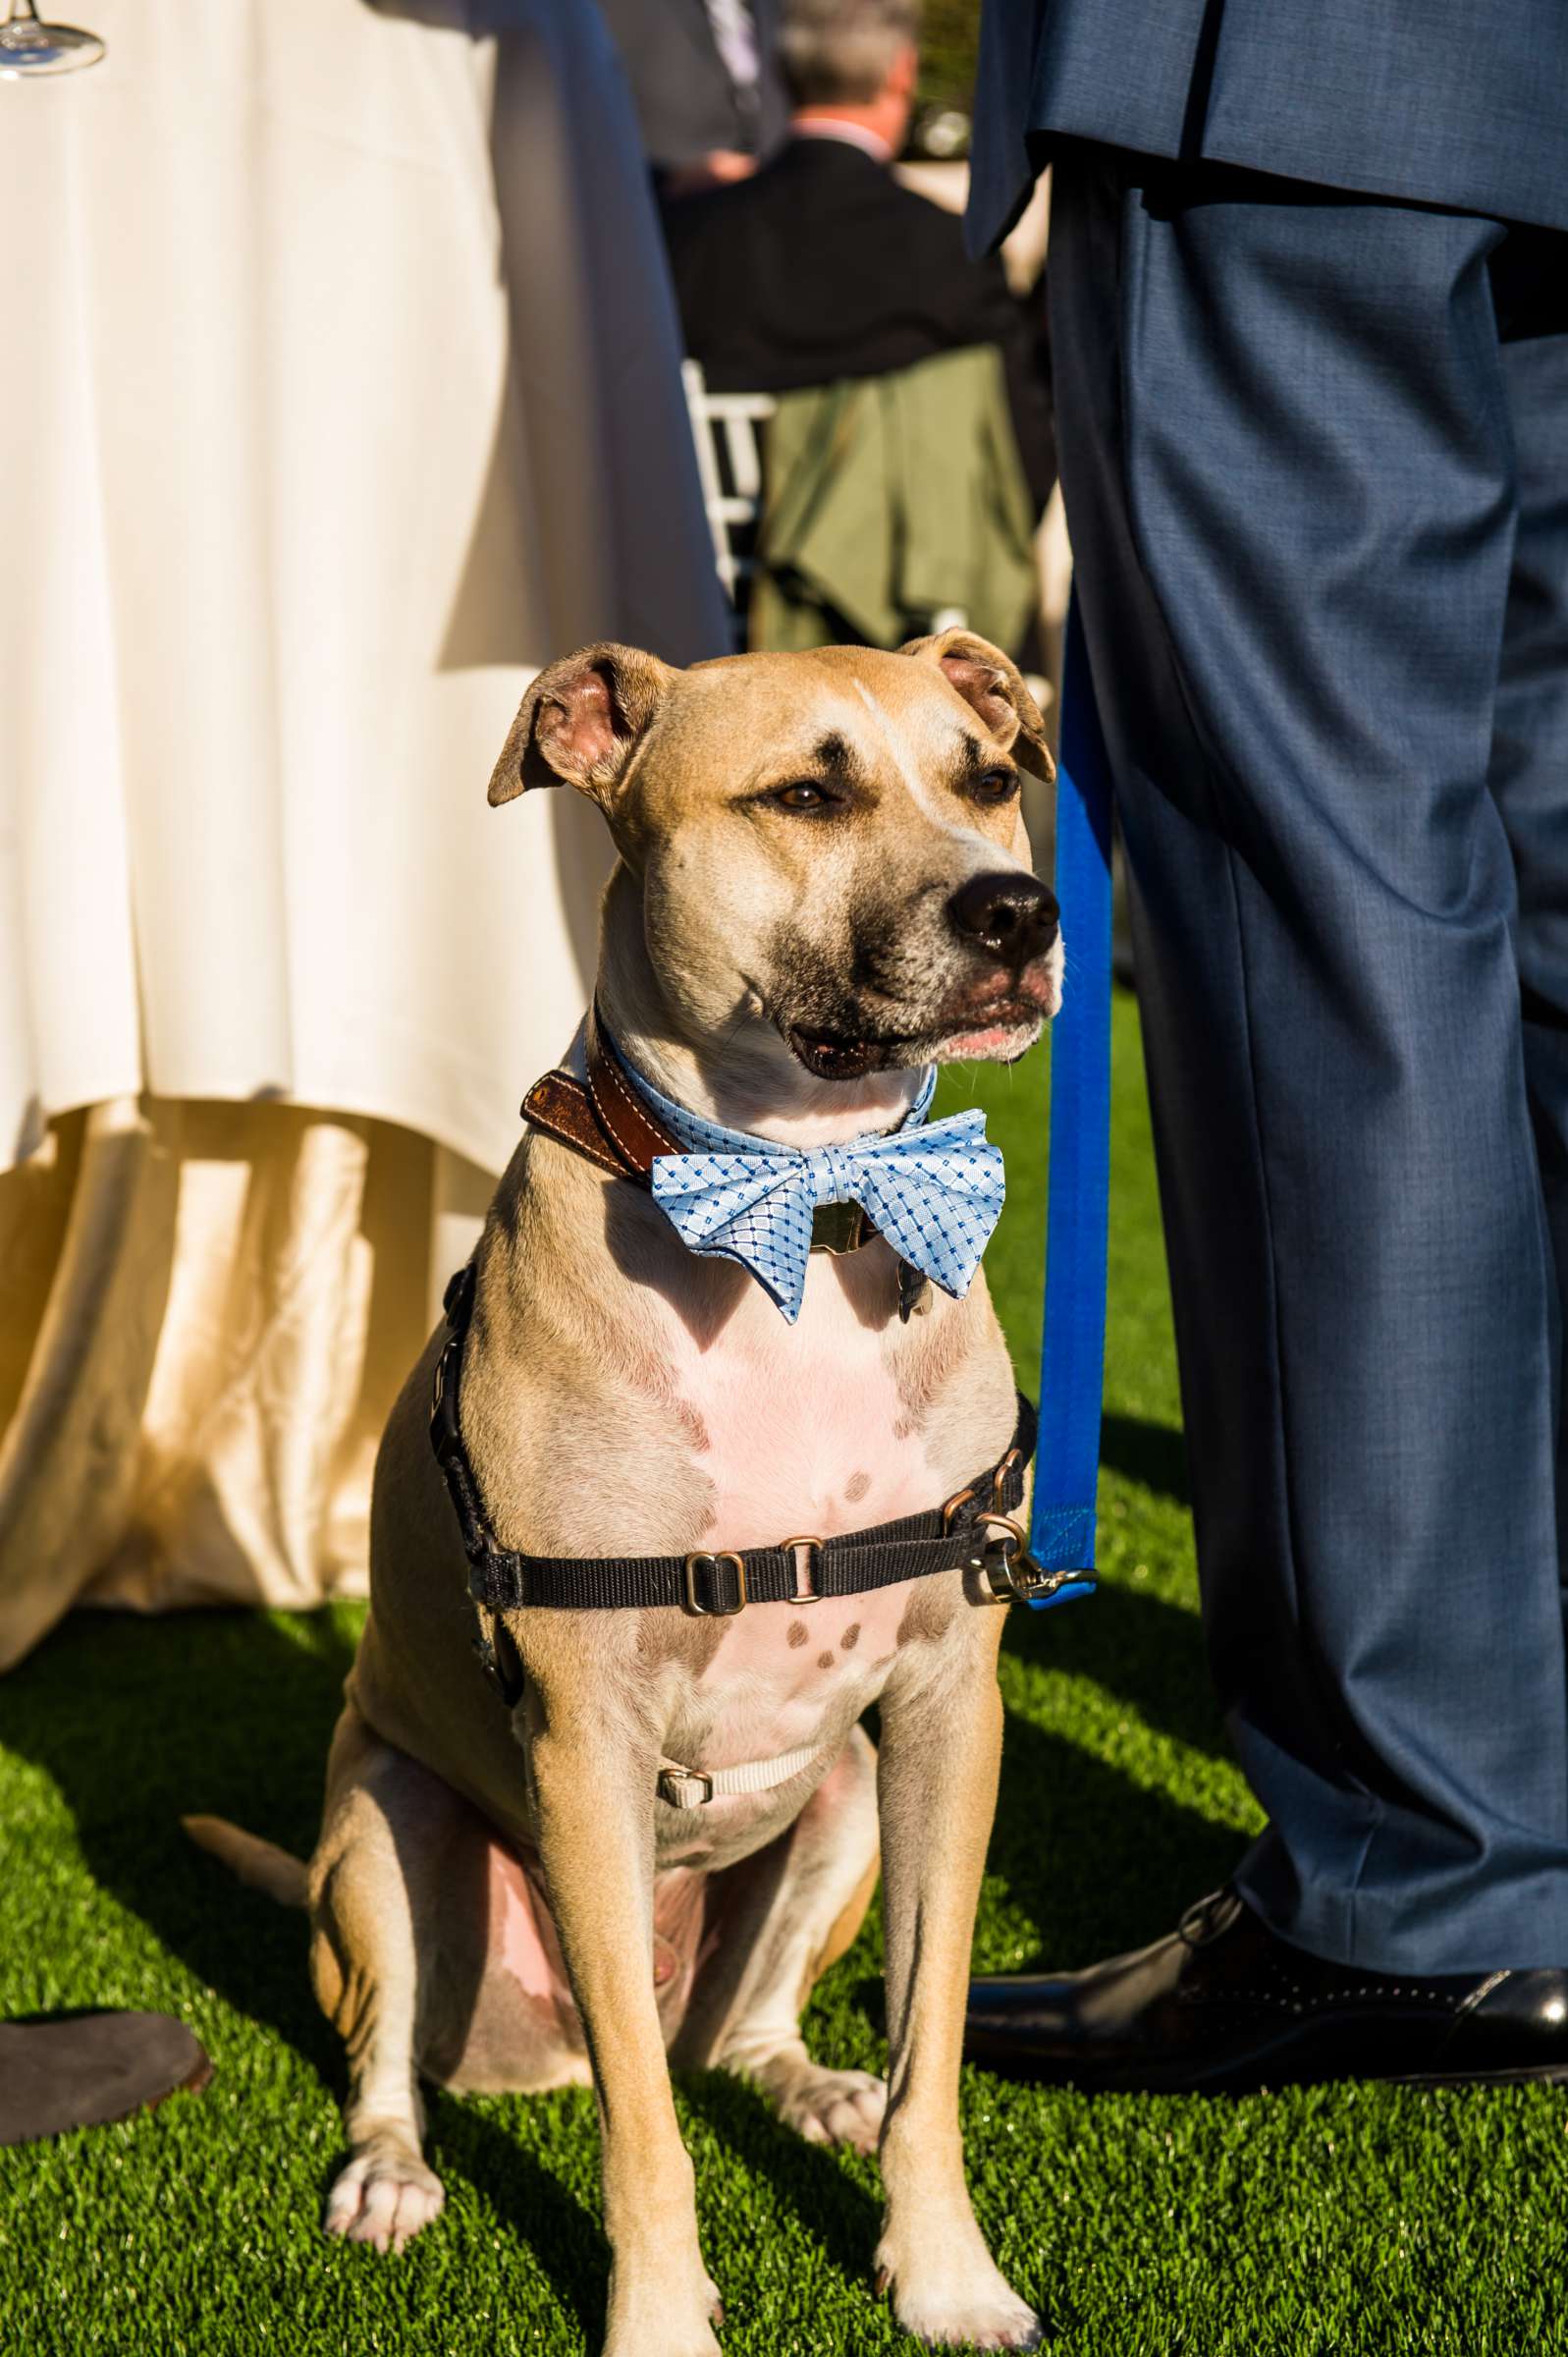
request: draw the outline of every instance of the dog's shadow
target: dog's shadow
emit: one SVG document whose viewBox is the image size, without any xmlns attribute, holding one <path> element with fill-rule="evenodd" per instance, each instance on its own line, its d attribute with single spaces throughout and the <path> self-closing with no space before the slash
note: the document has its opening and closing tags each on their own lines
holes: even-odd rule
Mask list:
<svg viewBox="0 0 1568 2357">
<path fill-rule="evenodd" d="M 573 2315 L 589 2348 L 596 2348 L 604 2336 L 607 2309 L 609 2254 L 602 2221 L 511 2131 L 506 2113 L 512 2103 L 557 2099 L 528 2098 L 477 2099 L 456 2096 L 425 2086 L 429 2163 L 443 2178 L 461 2177 L 537 2263 L 562 2307 Z M 585 2133 L 596 2132 L 585 2118 Z"/>
<path fill-rule="evenodd" d="M 157 1619 L 77 1613 L 0 1685 L 0 1742 L 48 1772 L 69 1807 L 82 1858 L 99 1887 L 143 1923 L 203 1987 L 292 2048 L 339 2101 L 346 2083 L 341 2042 L 316 2005 L 308 1982 L 303 1918 L 240 1886 L 185 1836 L 179 1818 L 194 1810 L 224 1816 L 304 1857 L 317 1838 L 326 1754 L 357 1637 L 357 1613 L 345 1608 L 301 1617 L 213 1610 Z M 472 2102 L 426 2089 L 432 2160 L 439 2173 L 461 2178 L 533 2254 L 564 2307 L 575 2314 L 591 2345 L 604 2321 L 608 2260 L 600 2222 L 508 2127 L 505 2101 Z M 345 2154 L 338 2152 L 322 2180 L 322 2198 Z M 0 2018 L 13 2009 L 0 1990 Z"/>
<path fill-rule="evenodd" d="M 340 1610 L 288 1617 L 243 1611 L 190 1612 L 164 1618 L 79 1611 L 0 1683 L 0 1740 L 49 1773 L 69 1808 L 82 1857 L 98 1886 L 150 1929 L 197 1981 L 242 2013 L 268 2026 L 319 2072 L 334 2074 L 337 2041 L 314 2005 L 306 1974 L 300 1916 L 238 1889 L 183 1833 L 185 1812 L 217 1813 L 306 1857 L 318 1831 L 325 1758 L 357 1634 L 355 1614 Z"/>
<path fill-rule="evenodd" d="M 51 1776 L 71 1813 L 82 1857 L 99 1886 L 153 1933 L 199 1984 L 288 2044 L 336 2097 L 345 2084 L 341 2048 L 309 1992 L 301 1918 L 235 1886 L 185 1837 L 178 1820 L 192 1809 L 225 1816 L 303 1856 L 315 1843 L 326 1751 L 357 1635 L 356 1615 L 345 1609 L 301 1617 L 214 1611 L 159 1619 L 79 1613 L 0 1684 L 0 1740 Z M 1229 1868 L 1241 1839 L 1019 1715 L 1010 1713 L 990 1874 L 1040 1927 L 1053 1963 L 1074 1963 L 1152 1935 Z M 603 2327 L 608 2259 L 599 2218 L 509 2127 L 506 2105 L 434 2094 L 429 2097 L 434 2165 L 467 2183 L 527 2247 L 589 2339 Z M 850 2279 L 865 2279 L 877 2239 L 878 2205 L 853 2172 L 784 2126 L 761 2096 L 723 2072 L 680 2076 L 679 2099 L 702 2128 L 771 2188 Z M 1097 1602 L 1020 1624 L 1008 1643 L 1047 1650 L 1121 1688 L 1187 1740 L 1217 1748 L 1217 1727 L 1202 1696 L 1201 1641 L 1192 1617 L 1128 1590 L 1106 1590 Z M 866 1979 L 864 1947 L 832 1976 L 876 2036 L 885 2029 L 881 1982 Z"/>
<path fill-rule="evenodd" d="M 831 2150 L 808 2142 L 781 2119 L 771 2104 L 752 2086 L 723 2070 L 681 2073 L 677 2086 L 686 2109 L 753 2174 L 766 2179 L 782 2205 L 789 2210 L 849 2280 L 868 2280 L 881 2223 L 878 2201 L 849 2173 Z"/>
</svg>

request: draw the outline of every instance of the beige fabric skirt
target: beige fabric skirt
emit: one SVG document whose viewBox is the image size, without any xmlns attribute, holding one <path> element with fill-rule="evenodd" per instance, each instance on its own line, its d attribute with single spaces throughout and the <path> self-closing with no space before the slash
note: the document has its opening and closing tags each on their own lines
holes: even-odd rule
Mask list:
<svg viewBox="0 0 1568 2357">
<path fill-rule="evenodd" d="M 445 1277 L 468 1248 L 491 1179 L 424 1138 L 389 1124 L 286 1105 L 117 1099 L 56 1123 L 42 1151 L 0 1180 L 0 1666 L 12 1666 L 76 1600 L 141 1610 L 195 1604 L 307 1605 L 364 1590 L 369 1481 L 376 1441 L 394 1398 L 421 1349 Z"/>
</svg>

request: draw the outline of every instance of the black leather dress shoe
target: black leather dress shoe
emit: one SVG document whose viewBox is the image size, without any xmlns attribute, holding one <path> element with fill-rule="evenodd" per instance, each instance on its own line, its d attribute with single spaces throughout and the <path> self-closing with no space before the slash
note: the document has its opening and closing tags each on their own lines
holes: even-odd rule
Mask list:
<svg viewBox="0 0 1568 2357">
<path fill-rule="evenodd" d="M 158 2104 L 180 2089 L 198 2093 L 211 2078 L 213 2066 L 195 2036 L 178 2019 L 158 2013 L 128 2011 L 79 2014 L 0 2025 L 0 2147 L 18 2144 L 122 2119 Z"/>
<path fill-rule="evenodd" d="M 1281 1941 L 1228 1889 L 1190 1908 L 1175 1934 L 1147 1948 L 1069 1976 L 978 1978 L 971 1986 L 965 2044 L 966 2058 L 1006 2075 L 1090 2089 L 1235 2093 L 1286 2084 L 1343 2079 L 1396 2080 L 1431 2085 L 1472 2082 L 1568 2081 L 1568 1970 L 1537 1969 L 1410 1978 L 1379 1974 L 1325 1962 Z"/>
</svg>

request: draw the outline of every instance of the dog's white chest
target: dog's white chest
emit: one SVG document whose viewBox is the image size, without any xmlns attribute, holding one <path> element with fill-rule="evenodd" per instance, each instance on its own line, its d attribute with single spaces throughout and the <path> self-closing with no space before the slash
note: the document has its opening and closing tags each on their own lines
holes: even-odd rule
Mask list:
<svg viewBox="0 0 1568 2357">
<path fill-rule="evenodd" d="M 817 1741 L 829 1717 L 837 1724 L 852 1700 L 856 1714 L 877 1697 L 896 1651 L 912 1583 L 904 1581 L 892 1587 L 797 1607 L 785 1604 L 750 1607 L 729 1625 L 699 1683 L 703 1698 L 714 1714 L 703 1765 L 716 1766 L 742 1759 L 774 1757 Z"/>
<path fill-rule="evenodd" d="M 672 1366 L 683 1402 L 699 1416 L 707 1444 L 698 1459 L 713 1488 L 712 1521 L 702 1540 L 704 1547 L 745 1549 L 804 1536 L 826 1538 L 929 1508 L 940 1502 L 941 1481 L 897 1383 L 886 1326 L 862 1323 L 829 1262 L 812 1261 L 800 1321 L 791 1329 L 758 1288 L 745 1301 L 715 1345 L 701 1351 L 682 1325 L 671 1338 Z M 814 1741 L 826 1715 L 841 1713 L 852 1691 L 871 1701 L 896 1649 L 910 1582 L 849 1598 L 749 1607 L 728 1625 L 700 1680 L 706 1706 L 714 1713 L 704 1765 L 773 1755 Z"/>
<path fill-rule="evenodd" d="M 896 1380 L 885 1326 L 862 1323 L 829 1261 L 818 1258 L 810 1266 L 801 1317 L 791 1329 L 758 1287 L 751 1289 L 715 1343 L 702 1349 L 679 1319 L 671 1319 L 669 1365 L 683 1403 L 701 1422 L 701 1469 L 713 1486 L 712 1520 L 702 1536 L 705 1547 L 746 1549 L 804 1535 L 826 1538 L 938 1504 L 938 1476 Z"/>
</svg>

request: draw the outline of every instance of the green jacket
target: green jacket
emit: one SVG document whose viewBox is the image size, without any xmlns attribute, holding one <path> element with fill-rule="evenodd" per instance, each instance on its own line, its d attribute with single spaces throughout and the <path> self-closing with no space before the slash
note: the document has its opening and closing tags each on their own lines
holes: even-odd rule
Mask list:
<svg viewBox="0 0 1568 2357">
<path fill-rule="evenodd" d="M 749 616 L 752 649 L 791 650 L 846 641 L 895 647 L 946 615 L 1009 650 L 1016 648 L 1038 604 L 1033 505 L 1016 451 L 1000 357 L 993 347 L 976 347 L 936 356 L 906 370 L 782 395 L 768 430 L 766 479 Z"/>
</svg>

